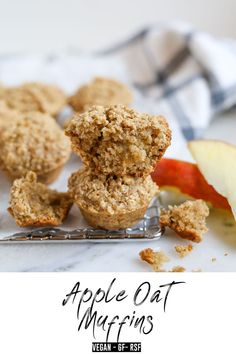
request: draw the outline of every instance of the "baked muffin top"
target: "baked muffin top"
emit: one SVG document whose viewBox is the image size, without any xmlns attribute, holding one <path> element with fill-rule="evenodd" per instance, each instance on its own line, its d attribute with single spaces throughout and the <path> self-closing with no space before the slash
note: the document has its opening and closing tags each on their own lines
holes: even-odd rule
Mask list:
<svg viewBox="0 0 236 354">
<path fill-rule="evenodd" d="M 14 109 L 20 112 L 25 112 L 36 111 L 49 114 L 55 117 L 63 107 L 66 103 L 66 97 L 62 90 L 56 86 L 52 85 L 44 84 L 36 82 L 30 82 L 14 87 L 2 88 L 2 93 L 0 90 L 0 99 L 5 101 L 6 105 L 11 109 Z"/>
<path fill-rule="evenodd" d="M 33 171 L 29 171 L 26 176 L 14 181 L 10 193 L 10 206 L 8 210 L 15 219 L 16 223 L 22 227 L 31 226 L 58 225 L 62 223 L 66 217 L 72 205 L 72 200 L 69 193 L 64 193 L 49 189 L 47 186 L 41 183 L 37 182 L 37 176 Z"/>
<path fill-rule="evenodd" d="M 30 112 L 24 114 L 12 124 L 10 125 L 2 132 L 0 145 L 1 157 L 1 162 L 4 168 L 11 176 L 15 178 L 23 176 L 29 171 L 33 171 L 40 175 L 51 171 L 65 163 L 69 157 L 70 153 L 70 146 L 69 139 L 65 136 L 63 131 L 53 118 L 46 114 L 35 112 Z"/>
<path fill-rule="evenodd" d="M 106 213 L 111 215 L 117 213 L 126 213 L 142 207 L 147 207 L 151 200 L 158 192 L 158 188 L 149 175 L 144 178 L 135 178 L 124 176 L 125 177 L 107 176 L 95 173 L 90 169 L 85 168 L 72 174 L 68 183 L 69 191 L 77 204 L 88 212 L 97 213 Z"/>
<path fill-rule="evenodd" d="M 148 175 L 154 168 L 157 162 L 160 160 L 171 141 L 171 132 L 165 118 L 161 116 L 155 116 L 139 112 L 127 107 L 118 105 L 109 107 L 95 106 L 83 113 L 74 115 L 73 119 L 69 122 L 65 132 L 71 139 L 73 151 L 79 154 L 86 165 L 90 165 L 97 171 L 104 174 L 143 176 Z"/>
<path fill-rule="evenodd" d="M 127 105 L 131 104 L 132 98 L 132 94 L 128 87 L 122 83 L 118 81 L 111 79 L 100 77 L 98 77 L 86 85 L 80 87 L 74 95 L 69 98 L 69 103 L 75 111 L 79 112 L 83 112 L 87 110 L 94 105 L 100 105 L 104 106 L 120 104 Z"/>
</svg>

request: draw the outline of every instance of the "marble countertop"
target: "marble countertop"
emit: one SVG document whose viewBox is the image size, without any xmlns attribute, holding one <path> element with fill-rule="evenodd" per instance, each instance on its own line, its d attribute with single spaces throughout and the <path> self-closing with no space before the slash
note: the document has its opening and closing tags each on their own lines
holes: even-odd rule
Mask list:
<svg viewBox="0 0 236 354">
<path fill-rule="evenodd" d="M 164 268 L 169 271 L 173 266 L 180 265 L 186 268 L 187 271 L 197 270 L 208 271 L 236 271 L 236 225 L 232 218 L 226 213 L 214 210 L 211 214 L 208 220 L 208 226 L 210 231 L 205 235 L 203 242 L 194 246 L 193 252 L 183 259 L 182 259 L 175 253 L 174 246 L 178 244 L 187 244 L 168 230 L 160 240 L 132 243 L 107 243 L 99 244 L 95 243 L 71 244 L 64 245 L 60 244 L 20 244 L 0 245 L 0 271 L 20 271 L 24 272 L 49 271 L 77 271 L 81 272 L 90 271 L 107 271 L 130 272 L 150 271 L 150 267 L 139 259 L 139 252 L 146 247 L 150 247 L 156 250 L 161 249 L 169 256 L 170 260 Z M 211 138 L 222 139 L 230 142 L 235 143 L 236 120 L 236 113 L 230 113 L 215 120 L 206 133 L 205 138 Z M 4 184 L 4 191 L 0 201 L 1 205 L 6 205 L 10 185 L 3 175 L 0 182 Z M 8 230 L 4 229 L 4 223 L 9 221 L 10 216 L 7 216 L 7 212 L 3 213 L 1 207 L 0 223 L 1 227 L 0 232 L 3 237 Z M 79 212 L 75 206 L 73 206 L 68 222 L 77 223 Z M 72 157 L 72 162 L 66 172 L 69 174 L 74 169 L 75 157 Z M 13 219 L 10 224 L 10 228 L 16 228 Z M 62 174 L 59 179 L 60 184 L 66 176 Z"/>
</svg>

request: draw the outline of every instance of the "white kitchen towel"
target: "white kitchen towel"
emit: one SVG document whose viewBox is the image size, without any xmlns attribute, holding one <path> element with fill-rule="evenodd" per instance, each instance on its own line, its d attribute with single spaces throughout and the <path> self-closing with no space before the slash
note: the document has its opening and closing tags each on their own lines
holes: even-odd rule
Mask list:
<svg viewBox="0 0 236 354">
<path fill-rule="evenodd" d="M 202 135 L 210 120 L 215 114 L 230 108 L 236 104 L 236 41 L 216 38 L 209 34 L 194 29 L 189 25 L 174 24 L 172 25 L 162 25 L 143 30 L 131 39 L 107 52 L 105 54 L 119 54 L 128 65 L 132 78 L 133 85 L 144 95 L 153 99 L 156 103 L 157 112 L 164 109 L 176 120 L 184 136 L 188 140 L 196 138 Z"/>
</svg>

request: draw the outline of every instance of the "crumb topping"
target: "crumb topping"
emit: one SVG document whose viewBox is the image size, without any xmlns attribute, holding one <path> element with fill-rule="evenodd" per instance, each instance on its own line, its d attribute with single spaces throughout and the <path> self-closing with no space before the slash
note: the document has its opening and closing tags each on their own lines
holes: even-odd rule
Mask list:
<svg viewBox="0 0 236 354">
<path fill-rule="evenodd" d="M 204 201 L 200 200 L 194 201 L 187 201 L 178 206 L 169 206 L 168 210 L 162 209 L 160 215 L 159 221 L 162 226 L 167 226 L 174 230 L 177 234 L 183 238 L 188 239 L 194 242 L 201 242 L 203 233 L 207 232 L 208 230 L 205 223 L 205 219 L 209 214 L 209 209 Z"/>
<path fill-rule="evenodd" d="M 63 131 L 53 118 L 52 118 L 46 114 L 35 112 L 27 113 L 20 119 L 17 119 L 14 125 L 10 125 L 1 133 L 1 146 L 2 162 L 4 169 L 16 178 L 25 175 L 26 172 L 31 171 L 41 174 L 49 172 L 63 165 L 69 157 L 70 153 L 70 145 L 67 137 L 65 136 Z"/>
<path fill-rule="evenodd" d="M 10 192 L 10 206 L 8 210 L 15 219 L 16 222 L 19 226 L 24 227 L 29 226 L 58 225 L 62 223 L 66 217 L 72 205 L 72 200 L 69 193 L 61 193 L 55 190 L 48 189 L 44 184 L 37 182 L 37 175 L 33 172 L 28 172 L 26 177 L 15 180 Z"/>
<path fill-rule="evenodd" d="M 66 129 L 66 134 L 70 137 L 72 144 L 72 148 L 75 153 L 79 154 L 86 165 L 94 166 L 97 171 L 106 174 L 125 175 L 142 176 L 149 175 L 170 144 L 171 138 L 171 132 L 164 117 L 160 116 L 154 116 L 143 113 L 139 113 L 132 109 L 122 106 L 114 106 L 110 107 L 94 106 L 88 111 L 81 114 L 75 114 L 74 118 L 70 121 Z"/>
<path fill-rule="evenodd" d="M 83 112 L 89 109 L 91 106 L 96 105 L 107 106 L 119 104 L 128 105 L 132 102 L 132 94 L 127 86 L 115 80 L 110 79 L 101 77 L 98 77 L 88 84 L 81 87 L 69 100 L 69 104 L 73 107 L 75 111 L 79 112 Z"/>
</svg>

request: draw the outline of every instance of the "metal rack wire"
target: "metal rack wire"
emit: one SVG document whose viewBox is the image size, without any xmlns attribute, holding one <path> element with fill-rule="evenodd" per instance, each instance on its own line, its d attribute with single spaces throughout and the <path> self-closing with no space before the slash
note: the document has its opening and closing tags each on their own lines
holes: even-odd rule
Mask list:
<svg viewBox="0 0 236 354">
<path fill-rule="evenodd" d="M 109 230 L 95 229 L 90 227 L 86 228 L 80 228 L 72 230 L 65 230 L 58 228 L 51 228 L 47 227 L 34 229 L 27 232 L 20 232 L 6 237 L 0 240 L 0 244 L 7 243 L 54 243 L 101 242 L 123 242 L 140 241 L 157 240 L 164 234 L 164 228 L 160 227 L 159 222 L 159 206 L 158 199 L 155 199 L 152 204 L 147 210 L 142 220 L 135 226 L 130 228 L 115 230 Z"/>
</svg>

